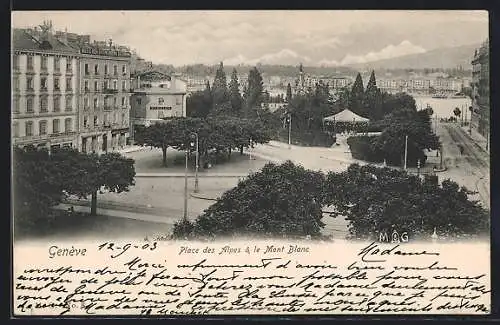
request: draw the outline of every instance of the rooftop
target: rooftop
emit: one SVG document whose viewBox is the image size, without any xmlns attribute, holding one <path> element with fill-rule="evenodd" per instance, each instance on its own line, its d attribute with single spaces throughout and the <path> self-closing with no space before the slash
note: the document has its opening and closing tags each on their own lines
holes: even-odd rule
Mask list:
<svg viewBox="0 0 500 325">
<path fill-rule="evenodd" d="M 63 42 L 63 41 L 49 34 L 45 34 L 42 32 L 38 32 L 33 30 L 21 29 L 13 29 L 12 40 L 12 48 L 16 50 L 23 50 L 56 52 L 79 53 L 79 48 Z"/>
<path fill-rule="evenodd" d="M 110 39 L 109 42 L 101 41 L 95 41 L 91 42 L 90 35 L 78 35 L 78 34 L 59 31 L 53 32 L 50 24 L 44 23 L 44 25 L 35 28 L 13 29 L 12 34 L 12 48 L 16 50 L 59 52 L 77 54 L 89 54 L 106 56 L 131 57 L 129 47 L 113 44 Z"/>
</svg>

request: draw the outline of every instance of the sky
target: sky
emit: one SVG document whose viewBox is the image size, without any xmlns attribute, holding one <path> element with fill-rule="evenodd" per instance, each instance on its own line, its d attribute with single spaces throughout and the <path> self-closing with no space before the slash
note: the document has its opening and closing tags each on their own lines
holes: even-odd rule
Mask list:
<svg viewBox="0 0 500 325">
<path fill-rule="evenodd" d="M 114 43 L 130 46 L 143 58 L 157 64 L 170 64 L 177 66 L 200 63 L 213 64 L 223 61 L 226 65 L 241 64 L 272 64 L 295 65 L 302 63 L 306 66 L 335 66 L 369 62 L 428 51 L 439 48 L 482 43 L 488 36 L 488 13 L 484 11 L 399 11 L 395 10 L 381 11 L 327 11 L 299 10 L 273 11 L 18 11 L 12 13 L 12 26 L 16 28 L 33 27 L 41 24 L 45 20 L 51 20 L 55 30 L 67 30 L 71 32 L 91 35 L 92 39 L 103 40 L 112 39 Z"/>
</svg>

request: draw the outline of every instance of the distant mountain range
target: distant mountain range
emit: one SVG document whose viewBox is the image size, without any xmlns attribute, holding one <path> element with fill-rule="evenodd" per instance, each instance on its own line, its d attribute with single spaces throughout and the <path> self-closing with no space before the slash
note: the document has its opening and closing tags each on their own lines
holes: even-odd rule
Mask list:
<svg viewBox="0 0 500 325">
<path fill-rule="evenodd" d="M 309 74 L 317 75 L 340 76 L 349 76 L 354 77 L 358 71 L 367 71 L 374 70 L 378 71 L 389 70 L 393 71 L 411 69 L 417 70 L 430 69 L 454 69 L 461 66 L 463 70 L 470 71 L 472 68 L 471 62 L 475 51 L 482 44 L 479 43 L 455 47 L 441 48 L 417 54 L 412 54 L 381 60 L 364 63 L 341 66 L 323 66 L 321 67 L 304 65 L 304 71 Z M 166 73 L 170 73 L 175 72 L 184 74 L 202 76 L 202 77 L 215 75 L 218 64 L 209 65 L 205 64 L 196 64 L 179 67 L 175 67 L 171 65 L 159 64 L 153 64 L 154 68 Z M 258 64 L 256 65 L 260 72 L 267 75 L 284 76 L 298 76 L 298 65 L 288 65 Z M 225 64 L 224 69 L 228 78 L 235 67 L 239 74 L 248 74 L 248 71 L 255 65 L 243 64 L 235 65 Z"/>
<path fill-rule="evenodd" d="M 433 68 L 452 69 L 461 66 L 466 70 L 472 69 L 471 62 L 474 55 L 474 51 L 482 44 L 478 43 L 469 45 L 455 47 L 441 48 L 425 52 L 426 53 L 413 54 L 387 59 L 359 64 L 348 65 L 348 67 L 358 70 L 363 70 L 400 69 L 416 69 Z"/>
</svg>

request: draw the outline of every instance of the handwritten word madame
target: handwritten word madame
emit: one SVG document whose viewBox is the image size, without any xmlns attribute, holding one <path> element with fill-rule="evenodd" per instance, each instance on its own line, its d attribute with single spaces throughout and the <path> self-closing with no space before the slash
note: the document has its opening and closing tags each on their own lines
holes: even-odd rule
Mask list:
<svg viewBox="0 0 500 325">
<path fill-rule="evenodd" d="M 57 256 L 85 256 L 87 250 L 85 249 L 80 249 L 76 248 L 72 245 L 71 248 L 60 248 L 57 246 L 51 246 L 48 251 L 49 253 L 49 258 L 54 258 Z"/>
</svg>

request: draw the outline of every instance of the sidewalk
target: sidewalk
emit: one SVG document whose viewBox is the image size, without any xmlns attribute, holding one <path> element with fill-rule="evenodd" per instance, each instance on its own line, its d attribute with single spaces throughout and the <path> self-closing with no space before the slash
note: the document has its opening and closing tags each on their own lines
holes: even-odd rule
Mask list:
<svg viewBox="0 0 500 325">
<path fill-rule="evenodd" d="M 216 173 L 204 172 L 200 172 L 198 175 L 199 178 L 215 177 L 219 178 L 226 177 L 232 178 L 245 177 L 249 175 L 246 173 Z M 135 177 L 177 177 L 181 178 L 185 177 L 185 173 L 165 172 L 167 173 L 136 173 Z M 186 177 L 191 178 L 195 177 L 195 173 L 194 173 L 190 171 Z"/>
<path fill-rule="evenodd" d="M 474 142 L 483 150 L 489 154 L 490 154 L 490 145 L 485 137 L 478 132 L 475 128 L 469 129 L 469 126 L 462 126 L 461 128 L 468 138 L 469 138 Z M 488 148 L 486 148 L 486 147 L 488 143 Z"/>
<path fill-rule="evenodd" d="M 106 209 L 98 207 L 97 214 L 111 217 L 124 218 L 149 222 L 161 223 L 166 224 L 173 224 L 180 219 L 176 218 L 171 218 L 162 216 L 158 216 L 132 212 L 119 210 Z M 88 206 L 76 205 L 62 203 L 57 206 L 53 208 L 61 210 L 67 210 L 72 206 L 75 212 L 89 213 L 90 209 Z"/>
<path fill-rule="evenodd" d="M 147 149 L 146 147 L 135 145 L 131 145 L 133 146 L 127 146 L 122 149 L 116 151 L 122 154 L 138 151 Z"/>
</svg>

